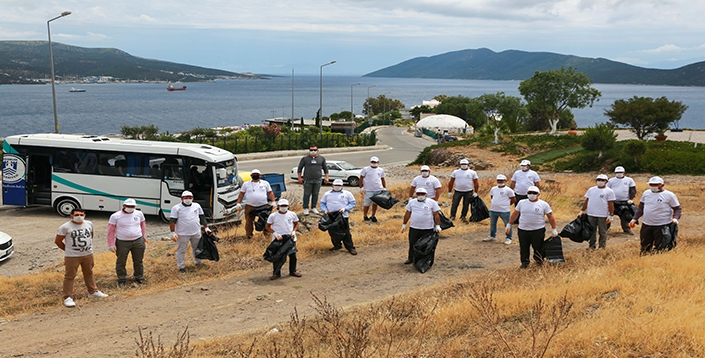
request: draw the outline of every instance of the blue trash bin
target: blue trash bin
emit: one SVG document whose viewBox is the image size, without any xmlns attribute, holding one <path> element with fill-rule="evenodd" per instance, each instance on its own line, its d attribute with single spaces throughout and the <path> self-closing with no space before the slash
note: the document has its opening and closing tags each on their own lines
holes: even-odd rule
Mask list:
<svg viewBox="0 0 705 358">
<path fill-rule="evenodd" d="M 269 183 L 276 199 L 280 199 L 282 192 L 286 192 L 285 179 L 284 174 L 276 173 L 266 173 L 262 175 L 262 179 Z"/>
</svg>

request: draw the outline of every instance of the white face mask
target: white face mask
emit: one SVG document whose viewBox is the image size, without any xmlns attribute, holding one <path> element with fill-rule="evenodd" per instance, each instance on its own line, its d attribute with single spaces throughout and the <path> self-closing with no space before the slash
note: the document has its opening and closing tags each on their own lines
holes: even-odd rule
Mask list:
<svg viewBox="0 0 705 358">
<path fill-rule="evenodd" d="M 426 199 L 426 195 L 417 195 L 417 200 L 420 201 L 424 201 Z"/>
<path fill-rule="evenodd" d="M 338 192 L 342 190 L 344 188 L 341 186 L 336 185 L 332 187 L 333 191 Z"/>
<path fill-rule="evenodd" d="M 460 167 L 463 171 L 464 170 L 468 169 L 469 166 L 466 164 L 461 164 Z"/>
<path fill-rule="evenodd" d="M 318 151 L 316 150 L 310 150 L 309 154 L 313 156 L 317 155 Z"/>
<path fill-rule="evenodd" d="M 378 163 L 370 163 L 370 167 L 372 168 L 376 168 L 378 167 Z"/>
<path fill-rule="evenodd" d="M 523 165 L 519 167 L 522 169 L 520 170 L 524 171 L 528 171 L 529 167 L 524 165 Z"/>
<path fill-rule="evenodd" d="M 501 187 L 505 187 L 506 183 L 507 182 L 499 182 L 498 181 L 497 186 L 501 188 Z"/>
<path fill-rule="evenodd" d="M 532 201 L 536 201 L 538 197 L 538 194 L 529 194 L 527 195 L 529 200 Z"/>
<path fill-rule="evenodd" d="M 186 205 L 191 205 L 193 201 L 193 199 L 183 199 L 183 204 Z"/>
<path fill-rule="evenodd" d="M 617 172 L 616 177 L 620 179 L 624 178 L 625 174 L 624 176 L 624 173 L 618 173 Z"/>
<path fill-rule="evenodd" d="M 596 181 L 596 185 L 600 188 L 601 188 L 605 187 L 606 183 L 603 181 Z"/>
<path fill-rule="evenodd" d="M 430 172 L 426 171 L 422 171 L 421 174 L 422 177 L 425 178 L 429 177 L 430 176 Z"/>
<path fill-rule="evenodd" d="M 650 186 L 650 190 L 655 193 L 658 192 L 659 192 L 659 187 L 657 186 Z"/>
<path fill-rule="evenodd" d="M 135 210 L 135 208 L 129 207 L 125 207 L 123 208 L 124 212 L 129 213 L 133 213 Z"/>
<path fill-rule="evenodd" d="M 278 209 L 279 212 L 282 213 L 286 213 L 288 210 L 288 206 L 280 206 Z"/>
<path fill-rule="evenodd" d="M 75 216 L 72 218 L 72 222 L 73 221 L 77 223 L 83 223 L 84 221 L 84 217 L 82 216 Z"/>
</svg>

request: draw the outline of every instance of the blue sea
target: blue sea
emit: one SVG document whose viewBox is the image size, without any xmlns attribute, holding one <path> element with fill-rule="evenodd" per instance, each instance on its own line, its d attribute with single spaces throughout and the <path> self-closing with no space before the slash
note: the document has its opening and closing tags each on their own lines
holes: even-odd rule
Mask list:
<svg viewBox="0 0 705 358">
<path fill-rule="evenodd" d="M 314 118 L 319 105 L 319 76 L 297 76 L 293 79 L 289 76 L 262 80 L 233 80 L 185 84 L 188 90 L 168 92 L 165 84 L 57 84 L 57 103 L 60 131 L 66 133 L 106 134 L 119 132 L 122 125 L 156 125 L 161 132 L 175 133 L 198 127 L 236 126 L 246 124 L 259 124 L 266 119 L 276 117 L 290 117 L 292 113 L 292 91 L 294 118 Z M 384 94 L 388 97 L 401 100 L 408 108 L 438 95 L 475 97 L 488 93 L 503 92 L 508 95 L 520 96 L 518 91 L 519 81 L 408 79 L 349 77 L 330 77 L 323 75 L 323 114 L 328 114 L 351 110 L 351 87 L 353 112 L 360 115 L 368 92 L 372 98 Z M 1 85 L 0 90 L 0 137 L 28 133 L 54 132 L 51 85 Z M 678 100 L 689 106 L 679 124 L 680 128 L 705 129 L 701 114 L 705 112 L 705 88 L 660 86 L 597 84 L 593 86 L 602 92 L 602 97 L 593 107 L 574 111 L 577 123 L 581 128 L 608 120 L 603 113 L 616 99 L 625 99 L 635 96 L 658 97 L 665 96 L 671 100 Z M 70 87 L 86 89 L 84 93 L 70 93 Z"/>
</svg>

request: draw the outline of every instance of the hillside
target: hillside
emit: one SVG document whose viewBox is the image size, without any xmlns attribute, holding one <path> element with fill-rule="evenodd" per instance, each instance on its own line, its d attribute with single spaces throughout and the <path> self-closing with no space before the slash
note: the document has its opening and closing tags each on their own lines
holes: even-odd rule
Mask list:
<svg viewBox="0 0 705 358">
<path fill-rule="evenodd" d="M 55 71 L 57 78 L 66 77 L 108 76 L 125 80 L 168 81 L 192 82 L 220 78 L 258 79 L 263 77 L 249 73 L 239 73 L 188 65 L 136 57 L 118 49 L 110 48 L 87 48 L 72 46 L 53 42 L 53 50 Z M 0 83 L 27 83 L 31 79 L 43 79 L 50 78 L 50 62 L 48 42 L 44 41 L 0 41 Z"/>
<path fill-rule="evenodd" d="M 513 50 L 502 51 L 498 53 L 485 48 L 456 51 L 429 57 L 419 57 L 363 75 L 367 77 L 419 78 L 495 80 L 523 80 L 532 76 L 535 71 L 543 71 L 565 67 L 572 67 L 587 74 L 596 83 L 607 83 L 686 86 L 705 86 L 705 61 L 670 70 L 651 69 L 634 66 L 602 58 L 590 58 L 544 52 L 529 52 Z"/>
</svg>

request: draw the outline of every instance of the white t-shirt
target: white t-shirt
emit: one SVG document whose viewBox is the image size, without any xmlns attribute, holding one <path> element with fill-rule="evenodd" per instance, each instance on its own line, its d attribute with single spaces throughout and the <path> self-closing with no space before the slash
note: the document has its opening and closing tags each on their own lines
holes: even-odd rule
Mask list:
<svg viewBox="0 0 705 358">
<path fill-rule="evenodd" d="M 338 192 L 332 190 L 328 190 L 321 198 L 320 202 L 325 204 L 329 212 L 336 212 L 344 208 L 350 204 L 354 205 L 355 201 L 354 195 L 350 191 L 342 190 Z M 348 217 L 348 211 L 344 211 L 343 217 Z"/>
<path fill-rule="evenodd" d="M 427 198 L 435 199 L 436 189 L 441 188 L 441 184 L 439 180 L 434 175 L 430 175 L 426 178 L 420 175 L 414 178 L 411 183 L 411 186 L 417 189 L 422 188 L 426 189 L 427 193 Z"/>
<path fill-rule="evenodd" d="M 435 225 L 434 212 L 440 211 L 440 207 L 436 201 L 432 199 L 427 198 L 422 202 L 415 199 L 409 201 L 405 208 L 406 210 L 411 212 L 409 223 L 410 228 L 421 230 L 433 229 Z"/>
<path fill-rule="evenodd" d="M 65 257 L 81 257 L 93 254 L 92 244 L 93 225 L 91 221 L 84 220 L 83 224 L 77 224 L 72 221 L 68 221 L 60 226 L 57 232 L 57 235 L 64 236 L 65 252 Z"/>
<path fill-rule="evenodd" d="M 641 197 L 641 203 L 644 203 L 643 215 L 642 219 L 644 224 L 652 226 L 662 226 L 670 223 L 672 219 L 672 208 L 680 206 L 680 204 L 675 194 L 667 190 L 656 193 L 651 192 L 651 190 L 646 190 Z"/>
<path fill-rule="evenodd" d="M 144 213 L 136 209 L 133 213 L 125 213 L 122 209 L 112 214 L 109 219 L 109 224 L 116 225 L 116 238 L 125 241 L 133 241 L 141 237 L 142 237 L 141 223 L 145 221 Z"/>
<path fill-rule="evenodd" d="M 545 228 L 545 221 L 544 216 L 552 212 L 550 205 L 546 202 L 540 199 L 535 202 L 528 200 L 520 200 L 514 209 L 520 213 L 518 228 L 524 230 L 530 231 Z"/>
<path fill-rule="evenodd" d="M 175 225 L 175 233 L 178 235 L 196 235 L 200 234 L 201 227 L 199 215 L 204 215 L 204 212 L 199 204 L 194 202 L 190 206 L 186 206 L 181 203 L 178 204 L 173 207 L 170 214 L 170 218 L 178 219 Z"/>
<path fill-rule="evenodd" d="M 514 191 L 507 186 L 502 187 L 494 186 L 489 192 L 492 198 L 491 203 L 490 211 L 501 212 L 510 212 L 511 198 L 515 196 Z"/>
<path fill-rule="evenodd" d="M 379 167 L 375 168 L 369 166 L 365 166 L 362 170 L 360 174 L 361 177 L 364 177 L 363 182 L 363 189 L 367 191 L 379 191 L 384 190 L 381 179 L 385 177 L 385 174 L 383 169 Z"/>
<path fill-rule="evenodd" d="M 451 177 L 455 179 L 454 186 L 455 191 L 465 192 L 474 191 L 474 186 L 473 179 L 479 179 L 477 174 L 474 170 L 468 169 L 464 170 L 460 169 L 457 169 L 452 172 Z"/>
<path fill-rule="evenodd" d="M 272 230 L 276 233 L 282 235 L 287 235 L 291 234 L 294 229 L 294 223 L 299 221 L 298 217 L 293 211 L 288 211 L 282 215 L 278 210 L 269 215 L 267 222 L 269 224 L 271 224 Z M 272 242 L 276 239 L 274 235 L 272 235 Z M 294 235 L 293 240 L 296 241 L 296 237 Z"/>
<path fill-rule="evenodd" d="M 521 195 L 527 195 L 528 189 L 531 186 L 533 186 L 540 181 L 539 175 L 534 171 L 530 169 L 526 171 L 519 170 L 514 173 L 511 180 L 515 182 L 514 190 L 516 194 Z"/>
<path fill-rule="evenodd" d="M 589 188 L 584 197 L 588 199 L 587 210 L 587 215 L 595 217 L 606 218 L 610 215 L 609 206 L 609 201 L 615 201 L 615 195 L 612 189 L 606 187 L 601 189 L 596 186 Z"/>
<path fill-rule="evenodd" d="M 241 191 L 245 193 L 246 204 L 255 207 L 262 206 L 268 203 L 268 192 L 272 191 L 270 184 L 267 181 L 260 179 L 258 183 L 251 180 L 244 183 L 241 188 Z"/>
<path fill-rule="evenodd" d="M 614 191 L 616 201 L 625 201 L 629 200 L 629 189 L 632 187 L 637 187 L 633 179 L 625 176 L 626 177 L 620 178 L 614 177 L 609 180 L 606 186 Z"/>
</svg>

